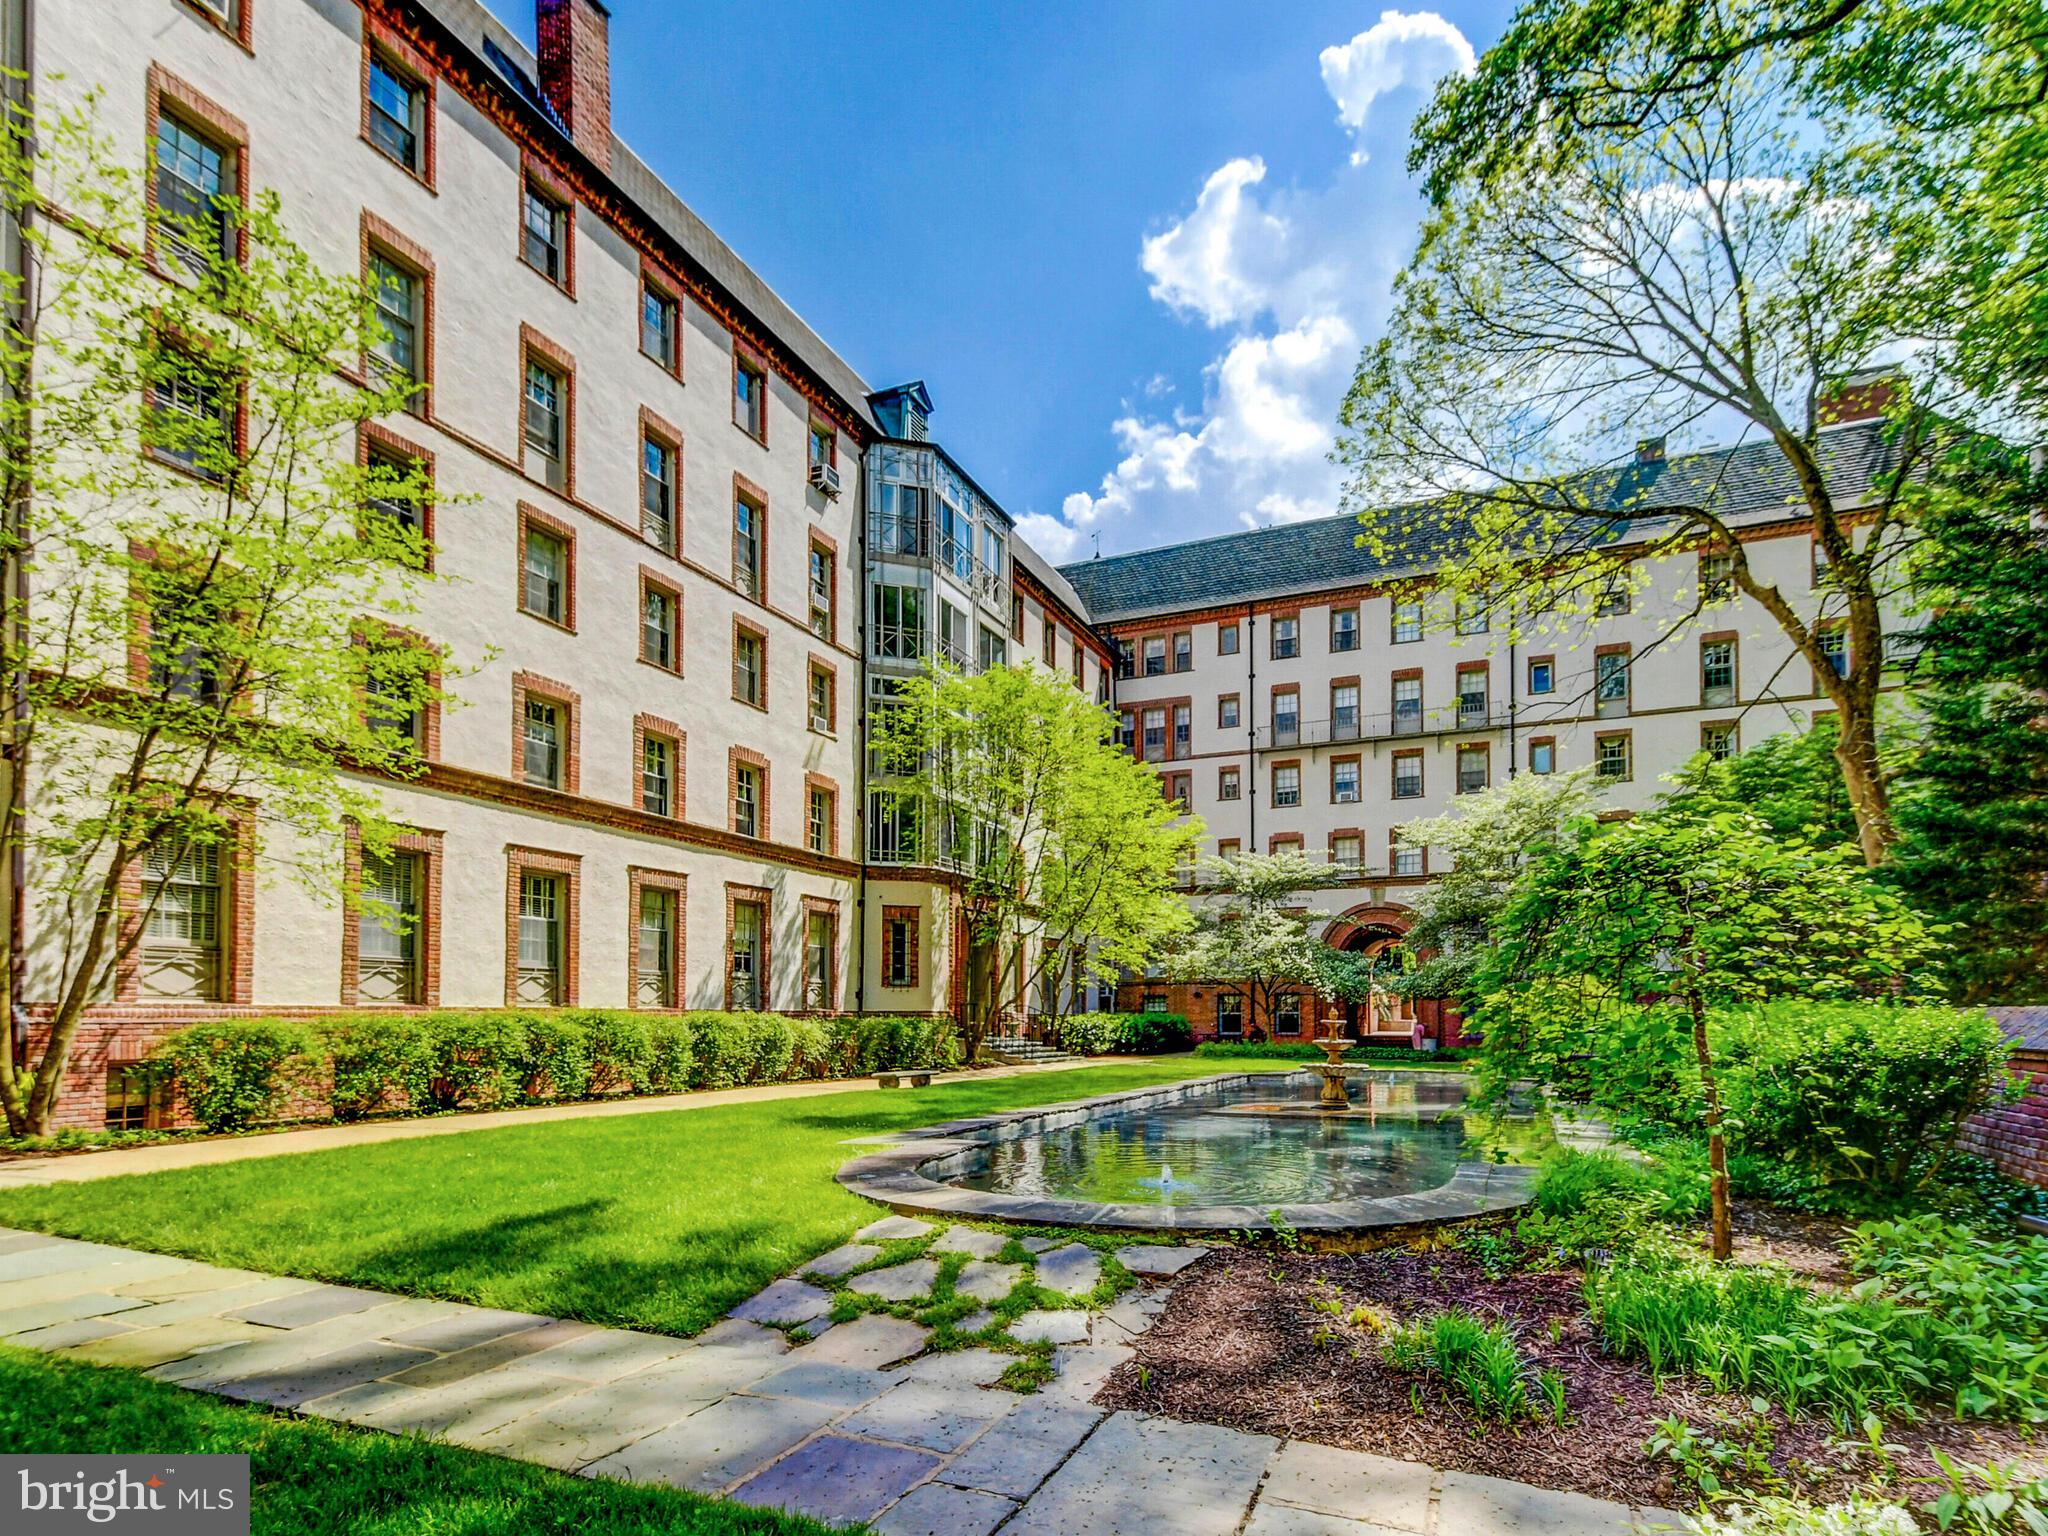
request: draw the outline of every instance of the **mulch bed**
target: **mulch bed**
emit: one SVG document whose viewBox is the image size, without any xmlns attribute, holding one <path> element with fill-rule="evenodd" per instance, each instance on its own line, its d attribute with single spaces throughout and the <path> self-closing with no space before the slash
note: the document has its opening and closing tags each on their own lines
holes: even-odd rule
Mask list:
<svg viewBox="0 0 2048 1536">
<path fill-rule="evenodd" d="M 1137 1343 L 1136 1359 L 1118 1368 L 1096 1400 L 1103 1405 L 1317 1442 L 1639 1504 L 1685 1506 L 1694 1497 L 1670 1464 L 1653 1462 L 1643 1450 L 1658 1418 L 1677 1414 L 1697 1425 L 1753 1420 L 1748 1402 L 1682 1379 L 1655 1384 L 1645 1367 L 1608 1356 L 1584 1307 L 1577 1273 L 1517 1273 L 1494 1281 L 1462 1250 L 1318 1255 L 1223 1249 L 1181 1275 L 1166 1313 Z M 1376 1336 L 1311 1305 L 1334 1296 L 1347 1309 L 1363 1301 L 1398 1319 L 1455 1305 L 1509 1322 L 1533 1374 L 1546 1366 L 1564 1378 L 1569 1411 L 1565 1425 L 1528 1417 L 1510 1425 L 1480 1420 L 1431 1379 L 1396 1371 L 1382 1363 Z M 1871 1468 L 1868 1454 L 1838 1443 L 1831 1423 L 1809 1417 L 1790 1425 L 1773 1409 L 1768 1416 L 1771 1466 L 1796 1492 L 1837 1496 L 1862 1482 Z M 1885 1441 L 1907 1449 L 1896 1460 L 1905 1478 L 1933 1477 L 1932 1446 L 1971 1462 L 2040 1458 L 2038 1438 L 2018 1425 L 1957 1423 L 1933 1416 L 1920 1423 L 1887 1425 Z M 1801 1268 L 1816 1273 L 1830 1247 L 1825 1230 L 1789 1230 L 1755 1240 L 1809 1247 Z"/>
</svg>

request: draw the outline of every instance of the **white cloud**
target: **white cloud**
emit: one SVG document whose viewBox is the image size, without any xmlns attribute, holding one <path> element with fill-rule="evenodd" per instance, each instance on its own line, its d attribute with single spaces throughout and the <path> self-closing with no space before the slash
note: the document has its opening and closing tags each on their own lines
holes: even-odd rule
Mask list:
<svg viewBox="0 0 2048 1536">
<path fill-rule="evenodd" d="M 1057 518 L 1039 513 L 1021 520 L 1025 536 L 1055 560 L 1087 553 L 1097 533 L 1106 548 L 1129 548 L 1229 529 L 1334 514 L 1342 478 L 1329 459 L 1338 408 L 1365 340 L 1384 319 L 1392 280 L 1411 246 L 1420 205 L 1402 170 L 1403 153 L 1370 156 L 1368 143 L 1402 146 L 1421 91 L 1445 73 L 1473 67 L 1473 49 L 1456 27 L 1434 14 L 1387 11 L 1374 26 L 1320 55 L 1322 76 L 1352 145 L 1320 187 L 1273 186 L 1263 155 L 1232 157 L 1207 177 L 1188 210 L 1142 241 L 1140 261 L 1152 298 L 1177 315 L 1221 333 L 1218 350 L 1203 370 L 1200 409 L 1148 407 L 1170 390 L 1170 382 L 1155 374 L 1110 428 L 1119 458 L 1094 487 L 1066 495 Z"/>
<path fill-rule="evenodd" d="M 1378 98 L 1401 87 L 1427 88 L 1445 74 L 1472 72 L 1477 60 L 1471 44 L 1457 27 L 1435 12 L 1405 13 L 1387 9 L 1373 26 L 1361 32 L 1347 43 L 1324 48 L 1319 57 L 1323 83 L 1338 107 L 1338 118 L 1358 139 L 1362 139 L 1371 107 Z M 1362 144 L 1353 151 L 1353 163 L 1363 163 L 1369 156 Z"/>
</svg>

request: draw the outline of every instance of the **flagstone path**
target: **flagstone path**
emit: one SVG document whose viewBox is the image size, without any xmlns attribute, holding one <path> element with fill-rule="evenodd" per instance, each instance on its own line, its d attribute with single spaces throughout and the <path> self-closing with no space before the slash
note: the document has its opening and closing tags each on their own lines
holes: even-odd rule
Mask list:
<svg viewBox="0 0 2048 1536">
<path fill-rule="evenodd" d="M 1148 1245 L 1117 1256 L 1142 1282 L 1106 1309 L 1028 1313 L 1011 1331 L 1054 1340 L 1055 1379 L 1026 1396 L 989 1385 L 1017 1356 L 983 1348 L 928 1352 L 929 1329 L 879 1312 L 832 1324 L 829 1292 L 796 1275 L 778 1283 L 693 1340 L 262 1274 L 92 1243 L 0 1229 L 0 1339 L 58 1357 L 130 1367 L 193 1390 L 389 1431 L 406 1431 L 586 1475 L 658 1482 L 847 1523 L 869 1522 L 881 1536 L 1093 1536 L 1613 1536 L 1677 1518 L 1566 1493 L 1318 1445 L 1094 1407 L 1089 1401 L 1162 1308 L 1176 1276 L 1203 1250 Z M 858 1271 L 885 1253 L 882 1243 L 929 1233 L 925 1224 L 893 1216 L 802 1270 L 813 1277 Z M 1036 1262 L 1080 1288 L 1099 1258 L 1082 1245 L 1033 1242 Z M 998 1270 L 999 1235 L 953 1226 L 925 1251 L 971 1254 L 970 1264 Z M 923 1258 L 863 1272 L 900 1291 L 936 1262 Z"/>
</svg>

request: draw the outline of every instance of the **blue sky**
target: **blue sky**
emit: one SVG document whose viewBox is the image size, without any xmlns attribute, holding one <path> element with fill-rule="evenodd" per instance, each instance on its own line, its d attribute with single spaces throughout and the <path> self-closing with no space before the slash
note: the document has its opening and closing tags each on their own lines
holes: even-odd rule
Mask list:
<svg viewBox="0 0 2048 1536">
<path fill-rule="evenodd" d="M 1304 0 L 1246 6 L 1233 0 L 1059 0 L 932 7 L 763 0 L 732 6 L 613 0 L 613 118 L 618 131 L 873 385 L 925 378 L 937 436 L 1056 559 L 1106 553 L 1334 509 L 1339 477 L 1326 460 L 1336 406 L 1415 232 L 1419 206 L 1404 170 L 1408 123 L 1428 83 L 1485 48 L 1507 19 L 1501 0 L 1405 12 Z M 518 0 L 492 1 L 531 40 L 531 15 Z"/>
</svg>

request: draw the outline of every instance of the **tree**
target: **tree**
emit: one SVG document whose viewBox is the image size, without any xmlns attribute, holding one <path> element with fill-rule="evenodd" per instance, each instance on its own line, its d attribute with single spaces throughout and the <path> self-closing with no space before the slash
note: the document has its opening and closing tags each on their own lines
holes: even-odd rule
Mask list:
<svg viewBox="0 0 2048 1536">
<path fill-rule="evenodd" d="M 1576 989 L 1593 1007 L 1662 998 L 1683 1008 L 1701 1089 L 1711 1177 L 1713 1255 L 1731 1257 L 1732 1237 L 1723 1108 L 1709 1027 L 1714 1008 L 1786 995 L 1826 998 L 1905 990 L 1940 947 L 1916 914 L 1854 863 L 1849 849 L 1819 850 L 1774 840 L 1757 817 L 1723 810 L 1706 816 L 1646 816 L 1608 826 L 1583 826 L 1579 837 L 1554 851 L 1528 873 L 1502 918 L 1500 940 L 1474 981 L 1483 998 L 1482 1021 L 1514 1011 L 1522 990 L 1537 989 L 1543 1007 L 1554 1009 Z"/>
<path fill-rule="evenodd" d="M 936 662 L 927 672 L 906 680 L 869 719 L 878 758 L 893 775 L 881 788 L 909 839 L 930 857 L 959 867 L 968 935 L 982 969 L 971 987 L 966 1043 L 976 1049 L 1009 999 L 1033 972 L 1075 963 L 1103 979 L 1146 963 L 1155 945 L 1191 923 L 1176 883 L 1202 835 L 1202 824 L 1165 799 L 1156 773 L 1117 746 L 1115 718 L 1063 678 L 1030 666 L 995 667 L 971 676 Z"/>
<path fill-rule="evenodd" d="M 1246 1029 L 1255 1030 L 1272 1017 L 1274 998 L 1287 987 L 1316 986 L 1324 979 L 1320 956 L 1325 947 L 1311 931 L 1309 918 L 1299 905 L 1302 893 L 1334 885 L 1338 873 L 1296 851 L 1269 855 L 1251 854 L 1203 860 L 1197 871 L 1197 887 L 1206 899 L 1192 931 L 1165 954 L 1167 974 L 1181 980 L 1222 982 L 1243 986 L 1251 1004 Z"/>
<path fill-rule="evenodd" d="M 1961 1003 L 2048 1003 L 2048 731 L 2042 720 L 2048 692 L 2048 544 L 2040 532 L 2048 498 L 2048 473 L 1994 442 L 1978 441 L 1957 453 L 1931 490 L 1917 572 L 1932 612 L 1913 677 L 1915 701 L 1924 716 L 1925 745 L 1905 771 L 1900 817 L 1904 835 L 1889 869 L 1898 886 L 1922 911 L 1956 929 L 1947 964 L 1951 995 Z"/>
<path fill-rule="evenodd" d="M 1469 1009 L 1471 981 L 1517 880 L 1532 861 L 1567 838 L 1573 824 L 1591 810 L 1600 784 L 1592 769 L 1549 775 L 1524 774 L 1460 800 L 1452 813 L 1405 823 L 1399 829 L 1403 842 L 1438 850 L 1448 867 L 1415 900 L 1416 917 L 1401 943 L 1410 965 L 1388 981 L 1389 989 L 1405 997 L 1450 997 Z"/>
<path fill-rule="evenodd" d="M 35 124 L 17 112 L 0 132 L 0 193 L 31 257 L 29 276 L 7 276 L 0 431 L 7 494 L 5 663 L 12 687 L 0 845 L 19 874 L 10 897 L 28 908 L 26 953 L 10 938 L 1 987 L 14 1029 L 0 1060 L 0 1099 L 15 1134 L 44 1134 L 86 1008 L 105 998 L 152 928 L 217 923 L 218 915 L 167 906 L 173 876 L 196 863 L 249 861 L 260 837 L 267 864 L 330 890 L 341 868 L 344 823 L 355 823 L 372 858 L 394 833 L 373 783 L 419 773 L 413 725 L 437 691 L 445 659 L 399 626 L 425 579 L 417 513 L 428 487 L 416 466 L 358 463 L 359 428 L 403 408 L 412 386 L 373 364 L 388 342 L 364 282 L 324 272 L 285 232 L 274 196 L 159 207 L 96 130 L 93 103 Z M 32 1055 L 25 1006 L 50 998 L 41 1056 Z"/>
<path fill-rule="evenodd" d="M 1867 862 L 1877 863 L 1896 836 L 1877 740 L 1887 608 L 1905 587 L 1901 561 L 1918 477 L 1968 393 L 1952 365 L 1964 307 L 1908 213 L 1884 182 L 1889 166 L 1840 151 L 1810 123 L 1782 68 L 1728 71 L 1694 91 L 1650 100 L 1637 118 L 1576 133 L 1571 154 L 1529 162 L 1513 178 L 1450 180 L 1400 281 L 1387 333 L 1365 353 L 1343 410 L 1341 446 L 1365 543 L 1395 560 L 1418 549 L 1444 551 L 1437 585 L 1452 602 L 1492 607 L 1515 630 L 1562 628 L 1626 604 L 1661 564 L 1695 552 L 1720 564 L 1715 577 L 1665 584 L 1674 611 L 1655 644 L 1669 643 L 1724 596 L 1747 596 L 1783 634 L 1840 722 L 1834 751 Z M 1921 344 L 1865 397 L 1885 404 L 1884 452 L 1864 464 L 1845 461 L 1828 429 L 1844 383 L 1909 337 Z M 1757 511 L 1809 519 L 1826 583 L 1814 601 L 1752 559 L 1742 528 Z M 1756 442 L 1746 459 L 1708 457 L 1683 480 L 1660 457 L 1664 434 L 1731 430 Z"/>
</svg>

